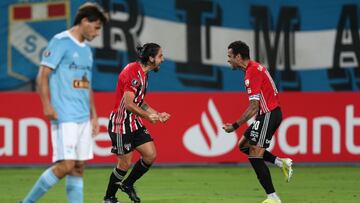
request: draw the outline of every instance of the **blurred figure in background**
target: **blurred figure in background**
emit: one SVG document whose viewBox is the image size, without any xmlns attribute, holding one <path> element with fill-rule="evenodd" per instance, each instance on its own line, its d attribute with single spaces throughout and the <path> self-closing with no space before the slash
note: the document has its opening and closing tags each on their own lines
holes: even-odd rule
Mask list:
<svg viewBox="0 0 360 203">
<path fill-rule="evenodd" d="M 32 189 L 22 201 L 24 203 L 31 203 L 35 202 L 60 180 L 66 176 L 66 189 L 68 201 L 72 203 L 83 203 L 83 174 L 85 161 L 93 158 L 92 139 L 92 134 L 96 135 L 99 129 L 91 85 L 93 60 L 90 47 L 85 42 L 85 40 L 91 41 L 98 36 L 101 28 L 108 20 L 106 15 L 102 8 L 96 4 L 92 3 L 85 3 L 78 9 L 75 19 L 73 27 L 56 35 L 52 38 L 43 54 L 41 63 L 37 79 L 38 90 L 43 106 L 44 115 L 51 121 L 51 132 L 53 151 L 53 159 L 54 165 L 46 170 L 39 178 Z"/>
<path fill-rule="evenodd" d="M 272 181 L 270 171 L 264 161 L 273 163 L 282 168 L 287 182 L 289 182 L 293 173 L 292 166 L 292 160 L 288 158 L 282 159 L 275 156 L 265 149 L 269 147 L 273 135 L 279 126 L 282 120 L 282 114 L 279 103 L 278 92 L 274 82 L 266 68 L 260 64 L 250 59 L 249 48 L 243 41 L 234 41 L 228 47 L 228 62 L 233 69 L 242 69 L 245 73 L 244 81 L 245 87 L 249 97 L 250 104 L 240 118 L 233 123 L 228 123 L 224 124 L 224 130 L 229 133 L 234 131 L 251 118 L 256 115 L 255 121 L 249 126 L 239 141 L 239 147 L 240 151 L 248 155 L 249 160 L 256 173 L 258 179 L 267 194 L 267 199 L 262 203 L 271 203 L 273 202 L 280 203 L 281 201 L 275 191 Z"/>
<path fill-rule="evenodd" d="M 108 129 L 109 135 L 112 141 L 112 153 L 116 154 L 118 159 L 116 168 L 111 172 L 106 192 L 103 203 L 119 203 L 115 195 L 119 187 L 124 193 L 127 193 L 130 199 L 135 202 L 140 202 L 140 198 L 138 197 L 134 188 L 134 183 L 143 175 L 147 172 L 155 160 L 156 156 L 156 149 L 152 138 L 148 131 L 145 127 L 141 118 L 143 118 L 153 123 L 159 121 L 163 123 L 170 119 L 170 114 L 163 112 L 160 113 L 156 110 L 150 107 L 144 100 L 148 84 L 148 75 L 150 71 L 158 71 L 164 59 L 162 49 L 158 44 L 152 43 L 148 43 L 141 46 L 137 47 L 138 57 L 139 61 L 130 63 L 123 69 L 118 78 L 116 90 L 115 106 L 111 113 Z M 124 178 L 131 165 L 133 153 L 134 149 L 141 154 L 141 157 L 135 164 L 131 172 L 125 180 Z"/>
</svg>

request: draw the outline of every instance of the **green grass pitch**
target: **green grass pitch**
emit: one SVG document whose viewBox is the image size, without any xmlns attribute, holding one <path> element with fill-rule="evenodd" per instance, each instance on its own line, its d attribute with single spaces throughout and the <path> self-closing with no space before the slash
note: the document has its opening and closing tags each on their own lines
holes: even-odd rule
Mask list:
<svg viewBox="0 0 360 203">
<path fill-rule="evenodd" d="M 257 180 L 254 171 L 249 167 L 230 167 L 158 168 L 154 167 L 135 184 L 139 195 L 144 203 L 257 203 L 262 202 L 265 198 L 264 192 Z M 310 202 L 314 203 L 351 202 L 360 202 L 360 167 L 295 167 L 295 173 L 293 179 L 289 184 L 285 182 L 280 169 L 274 167 L 270 167 L 275 188 L 281 198 L 283 203 Z M 22 169 L 0 168 L 0 203 L 14 203 L 24 197 L 38 177 L 42 173 L 45 168 Z M 101 203 L 106 187 L 108 178 L 112 168 L 87 168 L 85 176 L 84 203 Z M 66 203 L 65 185 L 63 180 L 53 188 L 40 199 L 39 203 Z M 118 199 L 123 203 L 130 203 L 128 197 L 120 191 L 117 194 Z"/>
</svg>

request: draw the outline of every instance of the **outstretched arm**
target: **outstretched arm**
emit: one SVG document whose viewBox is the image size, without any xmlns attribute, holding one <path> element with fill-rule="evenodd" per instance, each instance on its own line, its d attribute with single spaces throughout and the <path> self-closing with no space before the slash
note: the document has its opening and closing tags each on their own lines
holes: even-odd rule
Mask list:
<svg viewBox="0 0 360 203">
<path fill-rule="evenodd" d="M 259 109 L 259 101 L 257 100 L 250 100 L 250 103 L 248 107 L 245 111 L 240 118 L 241 119 L 236 120 L 233 124 L 228 123 L 224 124 L 223 129 L 227 132 L 229 133 L 234 131 L 235 130 L 254 116 L 255 116 Z"/>
</svg>

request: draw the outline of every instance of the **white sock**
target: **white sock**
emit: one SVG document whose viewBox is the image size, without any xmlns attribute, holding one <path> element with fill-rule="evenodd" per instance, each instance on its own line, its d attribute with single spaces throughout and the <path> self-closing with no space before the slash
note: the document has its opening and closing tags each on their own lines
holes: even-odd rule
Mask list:
<svg viewBox="0 0 360 203">
<path fill-rule="evenodd" d="M 277 167 L 282 167 L 283 165 L 282 159 L 277 157 L 276 157 L 275 161 L 275 165 L 279 166 Z"/>
<path fill-rule="evenodd" d="M 269 195 L 268 193 L 267 198 L 272 199 L 278 202 L 279 201 L 281 201 L 279 197 L 277 196 L 276 192 L 270 194 Z"/>
</svg>

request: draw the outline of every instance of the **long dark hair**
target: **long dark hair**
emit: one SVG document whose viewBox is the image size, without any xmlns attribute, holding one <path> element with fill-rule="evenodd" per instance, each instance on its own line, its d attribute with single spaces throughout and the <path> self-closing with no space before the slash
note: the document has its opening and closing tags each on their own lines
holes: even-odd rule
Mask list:
<svg viewBox="0 0 360 203">
<path fill-rule="evenodd" d="M 144 46 L 139 45 L 136 47 L 137 53 L 138 58 L 141 63 L 145 65 L 149 62 L 149 58 L 151 57 L 155 57 L 158 54 L 160 47 L 161 49 L 160 45 L 159 45 L 155 43 L 147 43 L 143 45 Z"/>
</svg>

